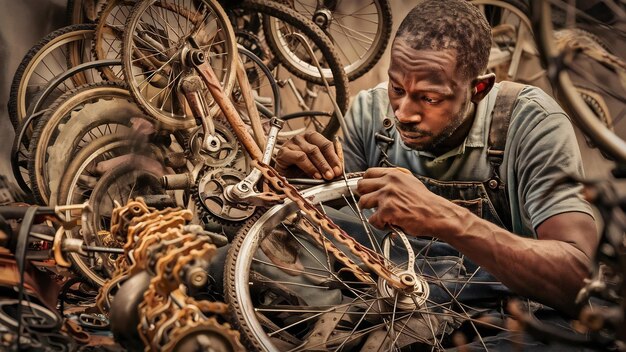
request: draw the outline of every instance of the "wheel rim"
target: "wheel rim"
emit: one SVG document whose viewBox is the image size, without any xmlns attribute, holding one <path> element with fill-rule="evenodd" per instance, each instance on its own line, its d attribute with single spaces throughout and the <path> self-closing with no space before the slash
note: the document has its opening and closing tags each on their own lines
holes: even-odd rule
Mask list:
<svg viewBox="0 0 626 352">
<path fill-rule="evenodd" d="M 589 72 L 582 72 L 573 67 L 578 61 L 587 59 L 596 60 L 601 63 L 601 67 L 609 69 L 613 72 L 596 83 L 589 83 L 596 85 L 596 89 L 606 97 L 615 99 L 617 106 L 621 106 L 622 110 L 626 103 L 623 91 L 626 80 L 626 64 L 623 57 L 624 53 L 616 55 L 604 51 L 600 60 L 592 53 L 588 54 L 585 47 L 578 48 L 574 47 L 561 51 L 557 47 L 555 40 L 555 31 L 552 20 L 552 2 L 539 0 L 535 0 L 532 4 L 533 23 L 538 40 L 539 48 L 547 65 L 550 80 L 556 84 L 559 90 L 559 97 L 570 112 L 570 116 L 601 150 L 620 162 L 626 162 L 626 143 L 623 138 L 617 134 L 619 120 L 624 118 L 623 113 L 613 120 L 614 132 L 605 125 L 595 114 L 583 98 L 573 82 L 570 72 L 588 77 L 587 82 L 598 79 L 593 75 L 601 75 L 605 72 L 596 72 L 589 69 Z M 575 8 L 568 7 L 567 3 L 553 2 L 566 10 L 566 17 L 570 22 L 565 23 L 565 29 L 577 29 L 579 19 L 589 19 L 589 15 Z M 618 51 L 622 49 L 626 36 L 623 30 L 617 28 L 611 31 L 612 39 L 616 41 L 611 47 Z M 612 91 L 608 85 L 615 76 L 621 80 L 621 89 L 616 92 Z M 611 29 L 610 24 L 601 27 Z M 605 62 L 604 58 L 611 58 Z M 573 45 L 579 44 L 574 41 Z"/>
<path fill-rule="evenodd" d="M 75 164 L 78 163 L 77 167 L 70 166 L 62 182 L 59 193 L 59 204 L 78 204 L 89 200 L 94 187 L 101 175 L 94 173 L 90 170 L 98 161 L 107 160 L 128 152 L 130 143 L 124 136 L 116 135 L 109 135 L 97 140 L 94 144 L 100 144 L 96 148 L 90 147 L 94 151 L 87 153 L 87 148 L 76 157 Z M 78 269 L 98 286 L 102 286 L 106 279 L 83 257 L 76 253 L 70 253 L 69 256 Z M 66 231 L 66 236 L 72 238 L 79 238 L 83 239 L 82 235 L 73 231 Z M 93 239 L 87 239 L 85 243 L 94 243 Z"/>
<path fill-rule="evenodd" d="M 124 75 L 138 104 L 167 129 L 193 128 L 196 124 L 194 116 L 187 113 L 189 109 L 178 86 L 181 80 L 193 72 L 184 61 L 185 52 L 191 49 L 188 39 L 191 35 L 203 50 L 218 78 L 226 95 L 230 95 L 235 77 L 234 71 L 236 48 L 233 29 L 220 6 L 211 1 L 204 0 L 199 3 L 199 7 L 192 6 L 195 1 L 186 0 L 175 5 L 165 1 L 152 1 L 140 2 L 134 7 L 133 12 L 127 23 L 124 35 L 123 51 Z M 216 104 L 212 104 L 210 113 L 215 114 L 219 108 Z"/>
<path fill-rule="evenodd" d="M 282 51 L 282 56 L 295 67 L 306 75 L 320 78 L 320 74 L 318 68 L 303 59 L 293 51 L 294 45 L 297 45 L 297 49 L 302 50 L 304 57 L 309 57 L 309 54 L 299 40 L 291 36 L 299 32 L 289 25 L 274 17 L 265 17 L 264 20 L 269 22 L 269 28 L 271 28 L 269 35 L 272 36 L 273 40 L 277 45 L 278 50 Z M 333 75 L 330 69 L 324 67 L 323 58 L 319 52 L 315 53 L 315 46 L 311 45 L 322 68 L 323 75 L 328 79 L 332 79 Z"/>
<path fill-rule="evenodd" d="M 506 64 L 508 71 L 501 73 L 498 72 L 498 80 L 518 80 L 517 74 L 523 53 L 527 52 L 533 55 L 538 55 L 534 42 L 531 23 L 526 13 L 515 6 L 505 1 L 489 0 L 471 0 L 472 4 L 478 7 L 485 16 L 492 27 L 493 38 L 489 66 L 492 70 L 501 65 Z M 490 6 L 490 15 L 487 14 L 487 7 Z"/>
<path fill-rule="evenodd" d="M 65 101 L 59 105 L 53 112 L 49 119 L 46 119 L 46 126 L 52 126 L 55 128 L 43 128 L 35 146 L 31 146 L 30 152 L 30 156 L 33 160 L 33 164 L 29 171 L 31 178 L 31 187 L 34 182 L 40 191 L 38 192 L 43 202 L 47 204 L 49 201 L 50 189 L 48 183 L 49 179 L 46 165 L 48 148 L 58 132 L 57 127 L 62 120 L 67 119 L 71 119 L 72 112 L 78 107 L 103 99 L 128 98 L 128 92 L 124 87 L 112 85 L 103 87 L 97 86 L 92 89 L 88 89 L 71 96 L 67 96 Z"/>
<path fill-rule="evenodd" d="M 298 253 L 296 261 L 278 258 L 281 246 L 263 248 L 265 235 L 276 226 L 282 224 L 285 217 L 297 210 L 295 203 L 288 202 L 270 209 L 260 217 L 251 221 L 246 232 L 241 232 L 233 244 L 226 267 L 227 300 L 230 304 L 241 331 L 255 348 L 267 350 L 344 349 L 349 350 L 363 348 L 372 344 L 387 350 L 401 343 L 424 344 L 436 349 L 449 347 L 443 340 L 449 338 L 451 331 L 461 326 L 476 331 L 480 340 L 479 323 L 473 316 L 479 308 L 462 301 L 468 298 L 470 286 L 486 284 L 469 272 L 461 276 L 450 275 L 432 276 L 424 255 L 416 252 L 416 260 L 425 259 L 415 267 L 423 269 L 417 276 L 420 288 L 407 295 L 385 289 L 385 282 L 378 280 L 374 285 L 359 283 L 353 277 L 344 275 L 337 262 L 332 262 L 313 247 L 314 241 L 301 237 L 294 242 L 291 237 L 296 238 L 289 229 L 278 243 L 290 242 L 301 245 L 291 253 Z M 328 203 L 343 197 L 350 198 L 351 194 L 343 181 L 303 191 L 303 197 L 315 204 L 327 204 L 321 208 L 329 210 Z M 320 257 L 311 261 L 300 253 L 314 253 Z M 341 291 L 334 304 L 321 304 L 315 302 L 326 302 Z M 322 290 L 306 296 L 300 288 Z M 356 189 L 357 177 L 346 182 L 351 189 Z M 406 270 L 406 262 L 398 262 L 397 270 Z M 469 267 L 460 256 L 455 263 Z M 423 335 L 406 337 L 420 330 Z M 501 325 L 491 325 L 499 330 L 507 330 Z M 316 334 L 327 334 L 326 338 L 318 338 Z M 395 331 L 395 337 L 390 337 L 389 331 Z M 380 341 L 391 345 L 376 345 Z M 267 276 L 270 271 L 277 276 Z M 491 280 L 490 285 L 499 283 Z"/>
<path fill-rule="evenodd" d="M 331 12 L 327 26 L 321 28 L 329 35 L 339 53 L 346 72 L 350 79 L 354 79 L 353 74 L 370 64 L 370 62 L 384 50 L 386 28 L 386 23 L 380 1 L 376 0 L 363 4 L 359 2 L 339 1 L 336 6 L 347 5 L 347 8 L 336 8 Z M 319 0 L 294 0 L 293 7 L 296 11 L 315 21 L 316 18 L 328 16 L 323 9 L 318 9 Z M 313 74 L 319 75 L 315 67 L 304 63 L 303 69 Z M 375 33 L 373 37 L 368 34 Z"/>
<path fill-rule="evenodd" d="M 67 64 L 63 65 L 68 59 L 69 54 L 72 59 L 71 64 L 76 65 L 83 62 L 72 62 L 78 59 L 75 53 L 70 55 L 65 48 L 72 43 L 74 48 L 78 43 L 93 39 L 94 29 L 79 30 L 66 33 L 53 40 L 41 49 L 36 56 L 29 64 L 24 72 L 24 76 L 21 78 L 17 96 L 18 107 L 17 111 L 19 123 L 27 116 L 29 89 L 41 90 L 46 86 L 49 81 L 69 68 Z M 65 83 L 66 91 L 78 86 L 94 80 L 93 77 L 87 78 L 85 74 L 81 72 L 71 78 L 72 86 L 67 86 L 69 82 Z M 46 58 L 50 59 L 52 56 L 52 64 L 45 64 Z M 40 67 L 45 72 L 39 72 Z M 91 60 L 86 57 L 86 61 Z M 31 78 L 35 80 L 31 83 Z"/>
<path fill-rule="evenodd" d="M 109 1 L 101 13 L 96 27 L 93 44 L 93 54 L 98 59 L 120 59 L 122 56 L 122 42 L 124 27 L 135 3 L 134 1 L 122 0 L 117 0 L 113 1 Z M 106 79 L 111 80 L 117 80 L 123 77 L 123 73 L 121 68 L 112 69 L 108 67 L 102 67 L 100 70 Z"/>
</svg>

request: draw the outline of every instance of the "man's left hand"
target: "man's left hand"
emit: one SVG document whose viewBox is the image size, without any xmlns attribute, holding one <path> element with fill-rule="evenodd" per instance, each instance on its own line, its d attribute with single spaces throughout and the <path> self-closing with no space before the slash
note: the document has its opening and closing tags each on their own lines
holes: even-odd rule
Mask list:
<svg viewBox="0 0 626 352">
<path fill-rule="evenodd" d="M 362 180 L 358 182 L 357 191 L 360 195 L 359 205 L 362 209 L 377 208 L 373 215 L 369 219 L 370 224 L 381 229 L 387 228 L 391 225 L 399 227 L 407 233 L 416 236 L 437 236 L 441 234 L 461 233 L 462 218 L 468 212 L 463 208 L 429 191 L 422 182 L 409 171 L 401 168 L 370 168 L 365 173 Z"/>
</svg>

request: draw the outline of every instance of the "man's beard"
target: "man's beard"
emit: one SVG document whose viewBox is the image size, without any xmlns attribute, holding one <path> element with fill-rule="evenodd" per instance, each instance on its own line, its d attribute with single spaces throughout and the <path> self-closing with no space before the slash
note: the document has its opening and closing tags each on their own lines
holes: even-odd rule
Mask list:
<svg viewBox="0 0 626 352">
<path fill-rule="evenodd" d="M 471 107 L 470 103 L 466 102 L 465 106 L 461 110 L 443 130 L 440 134 L 435 135 L 431 132 L 422 130 L 416 124 L 406 124 L 402 123 L 394 116 L 396 127 L 399 131 L 418 135 L 431 137 L 431 141 L 425 144 L 417 145 L 410 143 L 402 142 L 408 147 L 414 150 L 427 152 L 436 151 L 463 123 Z"/>
</svg>

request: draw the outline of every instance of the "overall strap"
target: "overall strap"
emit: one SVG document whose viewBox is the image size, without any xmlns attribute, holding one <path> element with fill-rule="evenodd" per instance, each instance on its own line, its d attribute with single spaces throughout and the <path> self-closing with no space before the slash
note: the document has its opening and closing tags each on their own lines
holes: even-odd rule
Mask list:
<svg viewBox="0 0 626 352">
<path fill-rule="evenodd" d="M 524 85 L 514 82 L 504 81 L 500 83 L 500 87 L 494 107 L 492 111 L 492 117 L 488 139 L 488 147 L 487 154 L 491 165 L 495 167 L 496 171 L 501 164 L 504 156 L 504 152 L 511 116 L 516 100 Z"/>
<path fill-rule="evenodd" d="M 492 169 L 492 176 L 486 183 L 488 195 L 504 225 L 510 230 L 512 230 L 512 220 L 510 212 L 510 203 L 506 186 L 503 182 L 499 174 L 499 169 L 503 161 L 506 142 L 512 113 L 519 94 L 525 85 L 514 82 L 505 81 L 500 83 L 500 87 L 494 107 L 492 111 L 492 117 L 488 139 L 488 143 L 487 156 Z"/>
</svg>

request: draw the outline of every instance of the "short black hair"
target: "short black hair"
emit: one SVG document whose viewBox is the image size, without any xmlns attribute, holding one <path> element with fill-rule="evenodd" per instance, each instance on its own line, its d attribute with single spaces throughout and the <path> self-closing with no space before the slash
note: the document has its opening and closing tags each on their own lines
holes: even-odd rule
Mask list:
<svg viewBox="0 0 626 352">
<path fill-rule="evenodd" d="M 424 0 L 412 9 L 404 19 L 400 25 L 394 40 L 401 39 L 414 50 L 438 50 L 451 49 L 456 51 L 457 59 L 457 70 L 467 79 L 472 79 L 485 72 L 488 62 L 492 40 L 490 27 L 486 19 L 477 7 L 464 0 Z"/>
</svg>

